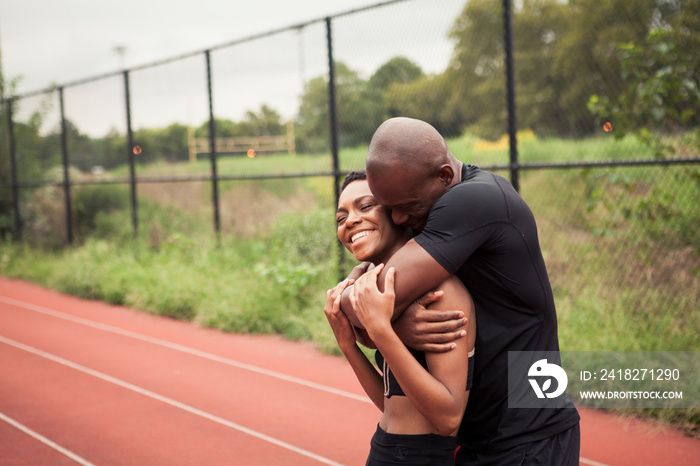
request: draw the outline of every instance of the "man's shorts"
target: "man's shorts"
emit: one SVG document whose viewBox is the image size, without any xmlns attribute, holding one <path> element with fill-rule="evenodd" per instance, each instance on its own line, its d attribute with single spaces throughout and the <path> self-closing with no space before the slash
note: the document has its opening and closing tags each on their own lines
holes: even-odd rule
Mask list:
<svg viewBox="0 0 700 466">
<path fill-rule="evenodd" d="M 580 451 L 580 426 L 577 422 L 575 426 L 552 437 L 537 441 L 516 446 L 507 450 L 495 452 L 483 453 L 471 451 L 461 447 L 457 453 L 456 460 L 456 466 L 478 465 L 483 466 L 503 466 L 507 465 L 530 466 L 578 466 Z"/>
</svg>

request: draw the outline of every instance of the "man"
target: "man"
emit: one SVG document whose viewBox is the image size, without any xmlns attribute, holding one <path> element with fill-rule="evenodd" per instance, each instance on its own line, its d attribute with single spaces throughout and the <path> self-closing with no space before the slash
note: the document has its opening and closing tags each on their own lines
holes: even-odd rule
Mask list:
<svg viewBox="0 0 700 466">
<path fill-rule="evenodd" d="M 394 118 L 383 123 L 375 132 L 368 151 L 366 166 L 369 187 L 377 200 L 391 209 L 394 223 L 411 227 L 417 235 L 388 260 L 377 282 L 382 288 L 386 271 L 395 268 L 395 327 L 406 344 L 425 350 L 449 350 L 449 340 L 459 336 L 449 332 L 438 338 L 425 335 L 426 320 L 435 320 L 411 304 L 451 275 L 458 275 L 472 295 L 475 304 L 477 332 L 474 383 L 458 436 L 460 445 L 455 464 L 528 464 L 535 459 L 538 464 L 565 465 L 579 463 L 579 415 L 571 403 L 564 408 L 508 408 L 508 351 L 559 351 L 556 314 L 552 292 L 538 240 L 535 220 L 528 206 L 504 178 L 462 163 L 451 154 L 443 137 L 431 126 L 423 121 L 405 118 Z M 446 323 L 429 324 L 451 329 L 450 316 L 446 314 Z M 348 300 L 343 299 L 343 309 L 352 315 Z"/>
</svg>

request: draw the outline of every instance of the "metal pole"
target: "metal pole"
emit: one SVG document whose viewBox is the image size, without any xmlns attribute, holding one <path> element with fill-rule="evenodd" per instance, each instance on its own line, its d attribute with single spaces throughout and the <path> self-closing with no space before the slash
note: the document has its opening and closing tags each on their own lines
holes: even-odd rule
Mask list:
<svg viewBox="0 0 700 466">
<path fill-rule="evenodd" d="M 514 71 L 513 44 L 513 33 L 512 4 L 512 0 L 503 0 L 504 47 L 505 51 L 506 78 L 507 96 L 508 122 L 508 126 L 510 158 L 510 171 L 511 183 L 517 192 L 519 190 L 518 163 L 516 110 L 515 84 Z"/>
<path fill-rule="evenodd" d="M 333 165 L 335 189 L 334 187 L 336 205 L 339 198 L 340 171 L 339 168 L 338 129 L 335 80 L 334 60 L 333 56 L 331 18 L 327 16 L 326 21 L 327 42 L 328 56 L 329 78 L 328 90 L 329 94 L 329 113 L 331 144 L 331 150 Z"/>
<path fill-rule="evenodd" d="M 137 203 L 136 182 L 134 154 L 134 148 L 135 150 L 131 120 L 130 102 L 129 79 L 129 71 L 127 70 L 123 72 L 125 88 L 126 120 L 127 128 L 127 138 L 128 154 L 131 194 L 132 222 L 134 235 L 134 239 L 138 237 L 138 218 Z"/>
<path fill-rule="evenodd" d="M 327 49 L 328 53 L 329 82 L 328 86 L 329 100 L 329 111 L 331 152 L 333 167 L 333 178 L 335 198 L 335 205 L 338 205 L 340 192 L 339 190 L 341 181 L 340 176 L 338 138 L 338 126 L 336 97 L 335 78 L 334 61 L 332 43 L 332 35 L 331 18 L 326 16 Z M 338 252 L 338 269 L 340 280 L 344 278 L 343 270 L 345 261 L 344 248 L 341 242 L 337 240 Z"/>
<path fill-rule="evenodd" d="M 68 244 L 73 244 L 72 214 L 72 206 L 71 199 L 69 166 L 69 162 L 67 144 L 67 127 L 64 109 L 64 91 L 63 87 L 58 87 L 61 125 L 61 137 L 62 159 L 64 175 L 63 182 L 66 217 L 66 231 Z"/>
<path fill-rule="evenodd" d="M 212 193 L 212 198 L 214 214 L 214 226 L 217 236 L 220 232 L 220 222 L 219 201 L 218 182 L 217 163 L 216 140 L 216 126 L 213 108 L 212 77 L 211 72 L 211 62 L 210 51 L 206 49 L 205 53 L 206 59 L 209 108 L 209 137 L 210 151 L 211 171 Z"/>
<path fill-rule="evenodd" d="M 13 114 L 13 99 L 10 98 L 6 100 L 8 132 L 8 138 L 10 154 L 11 183 L 14 220 L 14 234 L 16 241 L 21 238 L 22 227 L 20 214 L 19 197 L 19 192 L 16 156 L 16 143 L 14 135 Z"/>
</svg>

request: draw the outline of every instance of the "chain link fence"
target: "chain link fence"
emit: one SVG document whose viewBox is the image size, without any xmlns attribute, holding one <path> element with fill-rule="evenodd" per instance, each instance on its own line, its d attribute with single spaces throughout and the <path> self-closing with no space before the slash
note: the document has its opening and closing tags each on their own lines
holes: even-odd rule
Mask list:
<svg viewBox="0 0 700 466">
<path fill-rule="evenodd" d="M 254 235 L 269 228 L 282 211 L 307 212 L 310 206 L 333 210 L 338 182 L 350 170 L 363 167 L 367 144 L 375 128 L 387 118 L 401 115 L 427 120 L 444 134 L 455 157 L 510 178 L 534 211 L 559 307 L 600 308 L 600 320 L 624 320 L 630 312 L 648 324 L 645 331 L 675 331 L 680 326 L 700 327 L 700 242 L 697 230 L 700 207 L 699 133 L 700 123 L 700 8 L 696 1 L 588 0 L 568 1 L 416 0 L 390 1 L 264 33 L 173 58 L 24 95 L 11 95 L 3 101 L 0 227 L 4 234 L 50 248 L 79 241 L 91 234 L 121 231 L 158 243 L 175 232 L 186 235 L 202 223 L 222 235 Z M 131 212 L 129 230 L 108 220 L 108 213 L 121 209 Z M 696 341 L 678 341 L 679 348 L 699 348 Z M 563 326 L 577 315 L 563 313 Z M 167 207 L 169 214 L 161 214 L 151 206 Z M 331 214 L 327 234 L 333 235 Z"/>
</svg>

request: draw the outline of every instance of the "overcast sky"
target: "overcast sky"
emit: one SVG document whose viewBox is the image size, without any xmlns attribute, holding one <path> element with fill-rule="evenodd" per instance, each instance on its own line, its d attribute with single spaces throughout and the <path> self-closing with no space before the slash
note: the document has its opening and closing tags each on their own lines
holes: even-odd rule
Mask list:
<svg viewBox="0 0 700 466">
<path fill-rule="evenodd" d="M 380 2 L 379 0 L 199 0 L 195 2 L 179 2 L 175 0 L 0 0 L 0 47 L 2 47 L 2 69 L 7 80 L 21 76 L 16 92 L 19 94 L 46 88 L 54 84 L 64 84 L 85 78 L 115 72 L 123 65 L 128 68 L 191 52 Z M 387 6 L 368 15 L 357 15 L 357 26 L 353 26 L 354 17 L 334 26 L 334 37 L 341 60 L 348 60 L 352 68 L 369 74 L 392 54 L 416 55 L 411 57 L 430 73 L 444 68 L 452 48 L 446 34 L 465 0 L 412 0 L 400 5 Z M 322 25 L 298 38 L 290 33 L 280 38 L 279 50 L 289 45 L 284 58 L 273 58 L 269 41 L 265 49 L 246 52 L 258 60 L 250 59 L 246 68 L 269 68 L 269 73 L 295 87 L 293 91 L 283 91 L 298 99 L 304 80 L 324 72 L 325 39 Z M 156 94 L 163 86 L 171 89 L 171 93 L 193 93 L 180 106 L 198 121 L 204 111 L 193 91 L 182 92 L 172 76 L 177 74 L 188 74 L 193 67 L 202 75 L 200 62 L 186 68 L 174 66 L 158 75 L 158 84 L 151 91 L 144 78 L 134 76 L 136 93 Z M 226 70 L 222 58 L 227 52 L 213 56 L 213 65 L 221 73 L 240 73 L 240 68 Z M 282 113 L 289 114 L 297 103 L 284 103 L 266 91 L 262 94 L 277 101 Z M 271 64 L 288 59 L 294 64 L 287 66 L 289 75 L 273 69 Z M 414 37 L 409 32 L 425 21 L 427 29 L 437 31 Z M 223 79 L 215 76 L 216 95 L 223 96 Z M 251 101 L 239 102 L 240 112 L 254 104 Z M 223 107 L 237 107 L 233 103 L 217 104 L 220 113 Z M 112 121 L 106 121 L 96 131 L 115 125 Z M 81 89 L 81 98 L 97 101 Z M 69 96 L 77 114 L 77 97 Z M 390 47 L 393 40 L 407 51 Z M 357 27 L 362 33 L 354 36 L 350 28 Z M 138 113 L 146 124 L 146 109 Z M 390 33 L 392 27 L 403 28 L 402 32 Z M 117 47 L 124 47 L 123 56 L 114 50 Z M 262 73 L 252 81 L 263 82 Z M 432 20 L 440 25 L 437 29 L 430 26 Z M 386 30 L 387 36 L 372 36 Z M 203 88 L 198 82 L 189 87 Z M 250 82 L 238 85 L 252 88 Z"/>
</svg>

